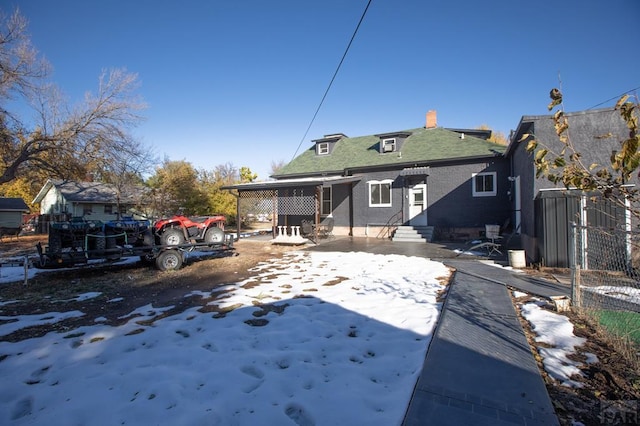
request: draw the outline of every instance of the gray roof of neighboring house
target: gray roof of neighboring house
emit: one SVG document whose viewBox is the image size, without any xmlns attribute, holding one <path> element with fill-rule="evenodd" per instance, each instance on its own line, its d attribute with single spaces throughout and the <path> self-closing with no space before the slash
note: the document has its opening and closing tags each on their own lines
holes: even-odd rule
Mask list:
<svg viewBox="0 0 640 426">
<path fill-rule="evenodd" d="M 613 151 L 621 149 L 621 142 L 629 138 L 629 130 L 619 112 L 610 106 L 606 108 L 564 113 L 569 126 L 565 133 L 569 138 L 573 147 L 580 155 L 580 161 L 587 169 L 593 164 L 597 165 L 596 170 L 603 167 L 610 168 L 610 159 Z M 565 147 L 558 137 L 554 125 L 553 114 L 547 115 L 535 115 L 522 117 L 516 131 L 512 133 L 510 142 L 505 153 L 507 157 L 515 156 L 525 151 L 528 140 L 534 138 L 538 143 L 538 150 L 542 148 L 548 149 L 551 154 L 546 158 L 550 159 L 561 152 Z M 549 188 L 564 188 L 561 183 L 556 184 L 543 177 L 533 180 L 534 191 Z M 515 173 L 527 173 L 534 174 L 533 154 L 526 154 L 531 157 L 526 166 L 529 170 L 516 170 Z M 567 149 L 564 156 L 568 160 L 571 152 Z M 630 183 L 637 184 L 637 176 Z"/>
<path fill-rule="evenodd" d="M 612 108 L 595 109 L 577 112 L 567 112 L 563 115 L 568 119 L 569 127 L 567 133 L 573 144 L 576 148 L 580 149 L 585 159 L 605 161 L 608 163 L 612 148 L 619 147 L 621 141 L 629 137 L 629 131 L 619 112 Z M 560 141 L 554 127 L 553 115 L 547 115 L 523 116 L 516 130 L 513 134 L 505 155 L 509 155 L 518 145 L 523 134 L 532 133 L 539 142 L 552 148 L 560 148 L 564 145 Z"/>
<path fill-rule="evenodd" d="M 383 166 L 402 167 L 408 164 L 426 164 L 445 161 L 452 161 L 483 157 L 501 156 L 506 147 L 471 135 L 462 136 L 464 130 L 459 129 L 431 128 L 427 129 L 423 127 L 389 134 L 408 134 L 400 152 L 381 154 L 378 148 L 380 141 L 380 134 L 357 137 L 342 137 L 336 142 L 335 147 L 329 155 L 316 155 L 315 145 L 305 151 L 283 167 L 275 177 L 280 178 L 290 176 L 317 175 L 327 173 L 339 173 L 348 169 L 359 169 L 374 168 Z M 479 135 L 482 131 L 471 131 Z"/>
<path fill-rule="evenodd" d="M 34 200 L 34 203 L 41 202 L 44 197 L 51 187 L 56 187 L 68 202 L 83 203 L 115 203 L 118 199 L 118 193 L 117 188 L 113 185 L 97 182 L 82 182 L 55 180 L 50 179 L 41 190 Z M 121 190 L 119 202 L 133 204 L 139 201 L 142 195 L 143 189 L 138 186 L 129 186 Z"/>
<path fill-rule="evenodd" d="M 25 202 L 22 198 L 16 198 L 0 197 L 0 211 L 19 211 L 28 212 L 29 208 Z"/>
</svg>

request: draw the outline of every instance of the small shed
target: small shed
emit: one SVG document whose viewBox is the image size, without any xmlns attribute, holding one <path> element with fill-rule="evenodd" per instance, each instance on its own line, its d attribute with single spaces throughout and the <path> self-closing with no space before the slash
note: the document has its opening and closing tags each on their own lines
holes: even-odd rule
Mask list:
<svg viewBox="0 0 640 426">
<path fill-rule="evenodd" d="M 536 235 L 539 260 L 545 266 L 567 268 L 571 266 L 570 238 L 571 223 L 608 229 L 627 229 L 627 213 L 625 208 L 601 196 L 592 194 L 585 194 L 576 190 L 541 190 L 534 201 L 536 224 Z"/>
<path fill-rule="evenodd" d="M 23 222 L 23 215 L 29 212 L 29 208 L 22 198 L 16 198 L 0 197 L 0 227 L 3 230 L 14 230 L 19 231 Z"/>
</svg>

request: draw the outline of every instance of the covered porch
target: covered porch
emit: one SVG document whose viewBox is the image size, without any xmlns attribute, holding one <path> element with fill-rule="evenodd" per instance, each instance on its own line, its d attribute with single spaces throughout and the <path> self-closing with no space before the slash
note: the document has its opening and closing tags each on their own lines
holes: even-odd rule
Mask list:
<svg viewBox="0 0 640 426">
<path fill-rule="evenodd" d="M 222 189 L 229 190 L 236 196 L 237 208 L 238 239 L 243 232 L 243 226 L 247 227 L 248 221 L 258 221 L 269 227 L 273 243 L 290 244 L 304 244 L 308 242 L 317 242 L 321 237 L 332 234 L 334 225 L 339 223 L 342 229 L 346 228 L 349 235 L 352 224 L 349 211 L 348 217 L 336 219 L 333 215 L 333 209 L 332 200 L 328 200 L 328 205 L 322 206 L 323 200 L 323 190 L 338 185 L 353 183 L 360 180 L 360 176 L 318 176 L 236 184 L 222 187 Z"/>
</svg>

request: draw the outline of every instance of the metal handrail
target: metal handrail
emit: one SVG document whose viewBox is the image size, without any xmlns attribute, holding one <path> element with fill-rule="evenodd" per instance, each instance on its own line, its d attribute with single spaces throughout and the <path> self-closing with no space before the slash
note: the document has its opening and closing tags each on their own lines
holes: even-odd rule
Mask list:
<svg viewBox="0 0 640 426">
<path fill-rule="evenodd" d="M 379 232 L 376 238 L 385 238 L 386 233 L 386 238 L 390 237 L 391 231 L 391 227 L 395 227 L 398 223 L 402 223 L 402 214 L 403 212 L 401 208 L 399 211 L 389 218 L 389 219 Z"/>
</svg>

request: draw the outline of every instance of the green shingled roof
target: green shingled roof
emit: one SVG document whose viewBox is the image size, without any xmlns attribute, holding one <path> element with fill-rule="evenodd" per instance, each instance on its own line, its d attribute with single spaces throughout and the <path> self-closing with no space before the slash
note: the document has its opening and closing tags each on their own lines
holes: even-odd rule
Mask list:
<svg viewBox="0 0 640 426">
<path fill-rule="evenodd" d="M 290 162 L 279 171 L 277 177 L 283 177 L 287 175 L 297 175 L 340 172 L 345 169 L 360 168 L 409 163 L 424 163 L 447 160 L 451 160 L 483 156 L 493 156 L 497 153 L 503 153 L 506 147 L 483 139 L 467 135 L 462 139 L 460 133 L 442 128 L 419 128 L 405 131 L 412 134 L 404 142 L 401 149 L 401 155 L 396 152 L 380 154 L 379 149 L 380 137 L 375 135 L 348 138 L 344 137 L 337 142 L 330 155 L 316 155 L 315 144 Z"/>
</svg>

